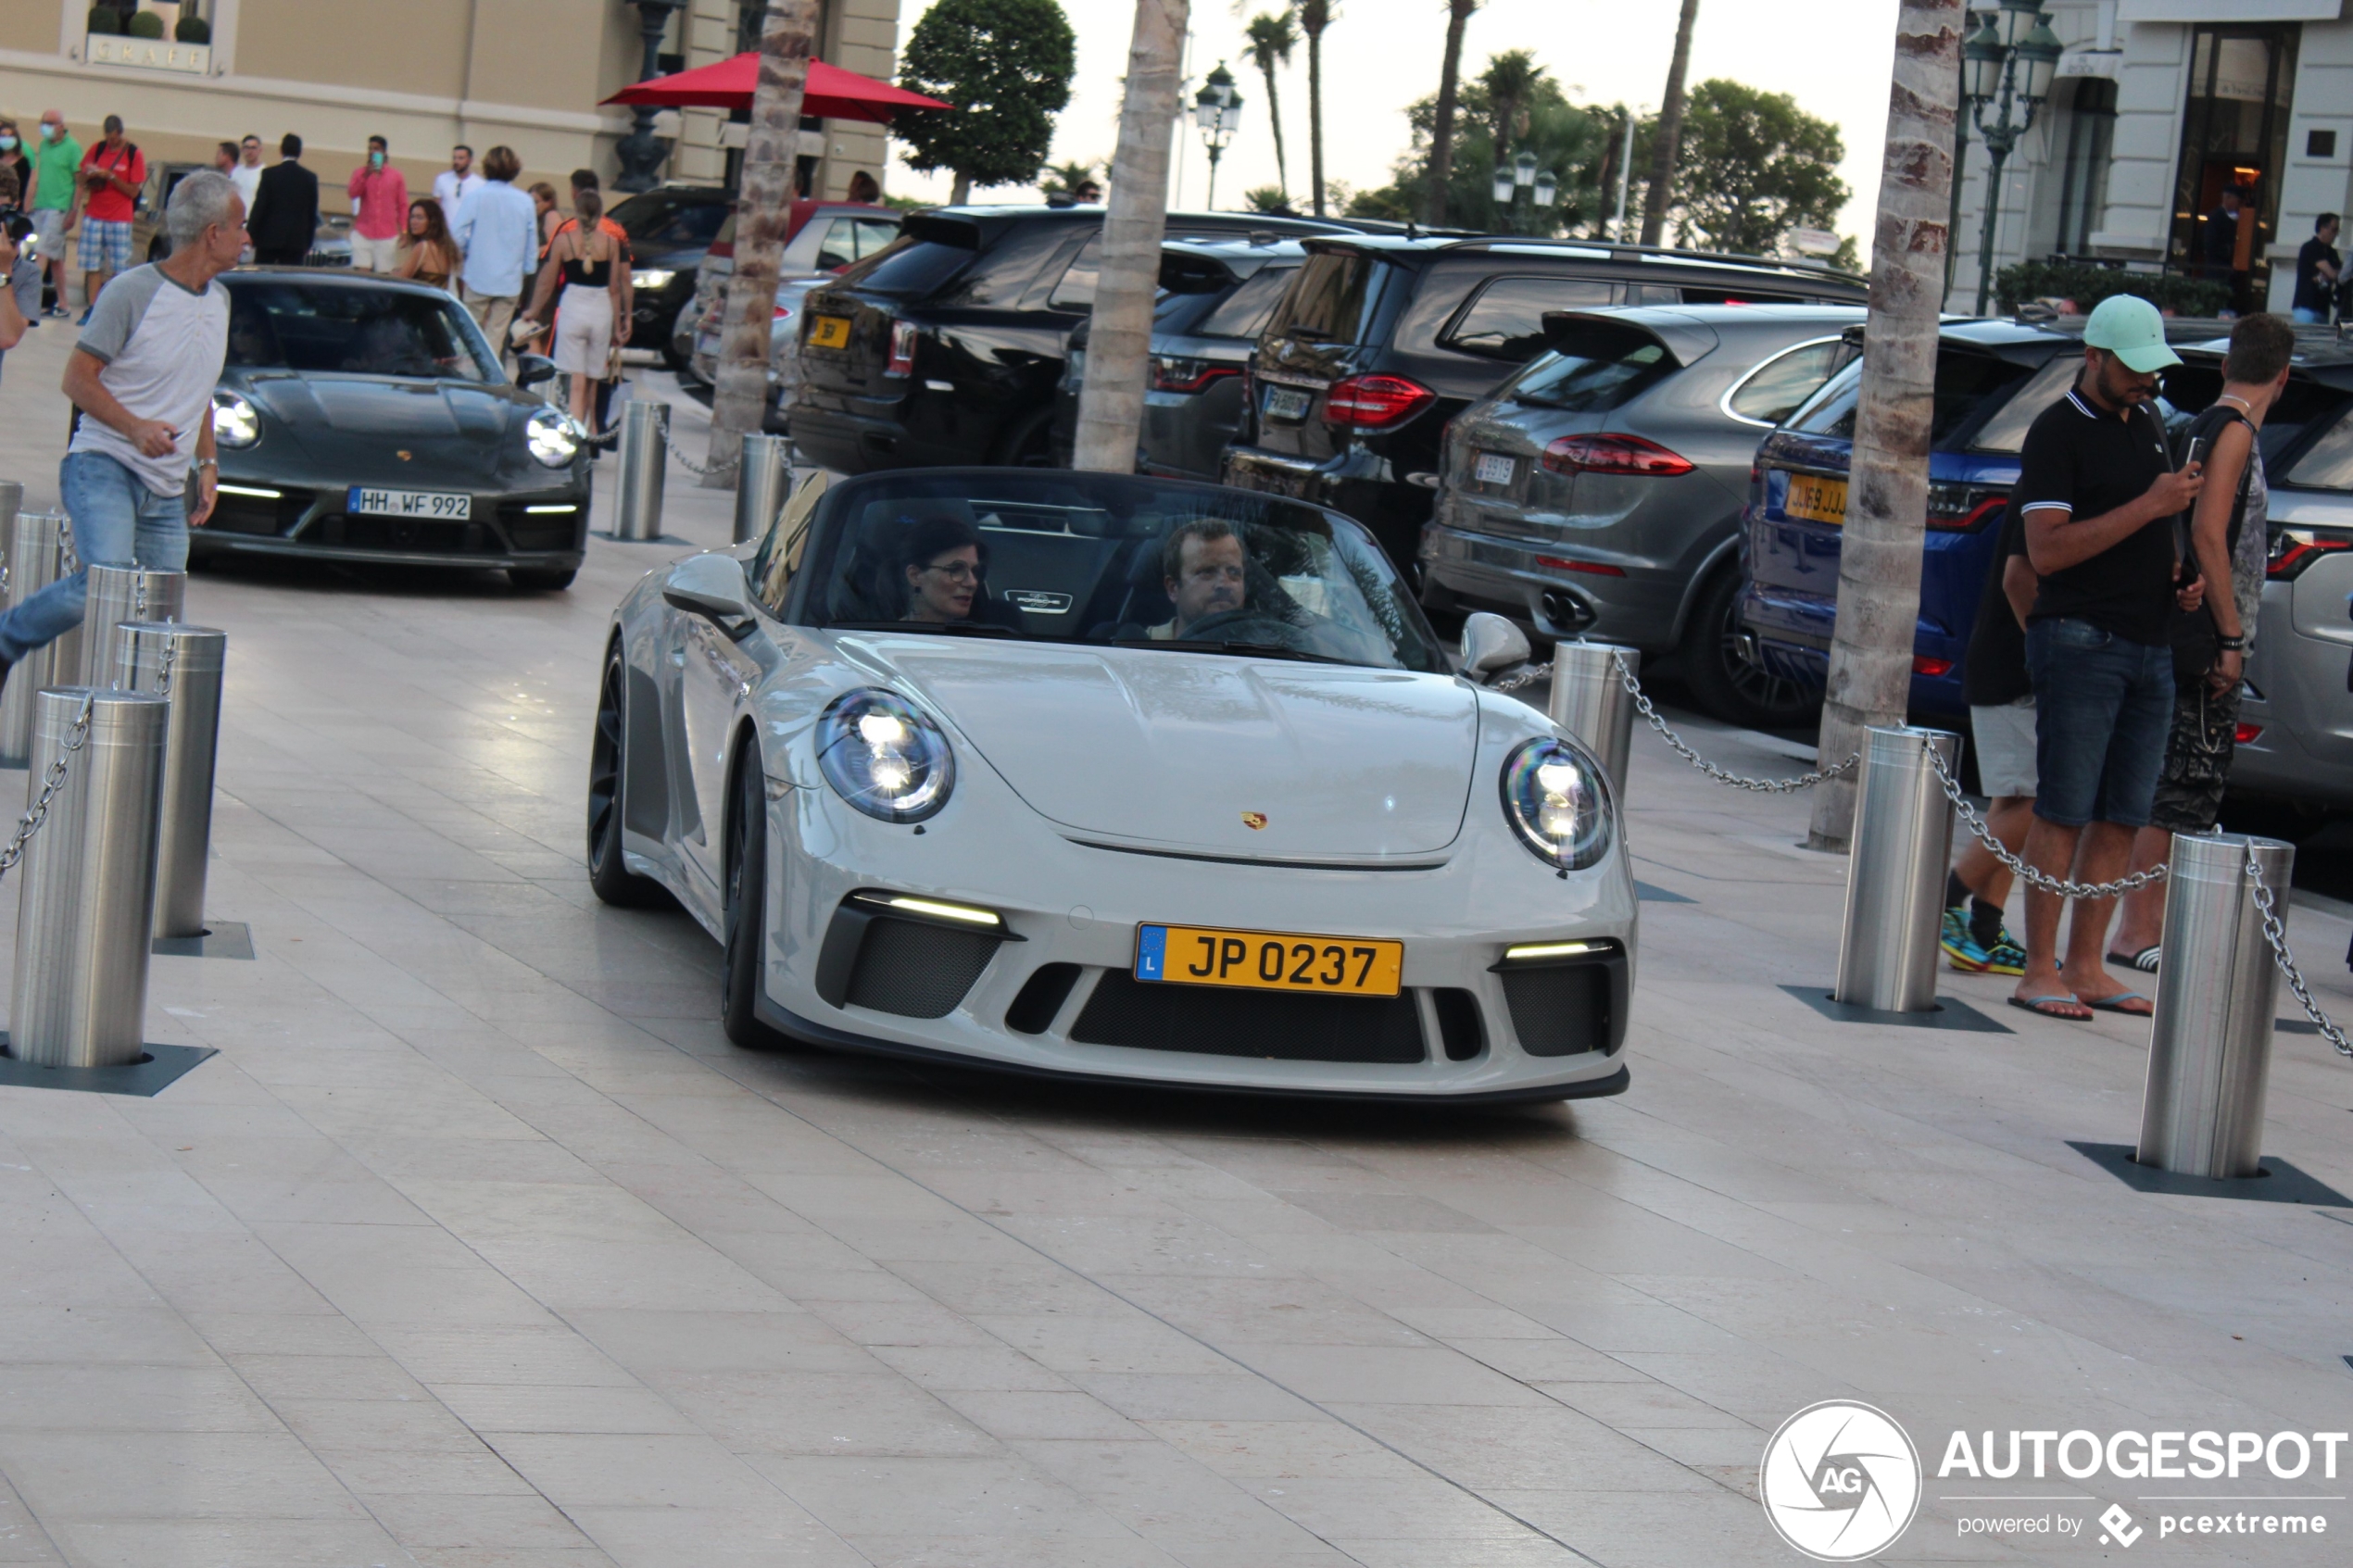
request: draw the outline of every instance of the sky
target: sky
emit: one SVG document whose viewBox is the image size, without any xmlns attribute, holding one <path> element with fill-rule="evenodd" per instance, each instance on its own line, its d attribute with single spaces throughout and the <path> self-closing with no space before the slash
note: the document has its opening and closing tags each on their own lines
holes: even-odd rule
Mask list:
<svg viewBox="0 0 2353 1568">
<path fill-rule="evenodd" d="M 1805 110 L 1839 126 L 1847 152 L 1840 173 L 1854 194 L 1836 227 L 1868 243 L 1877 199 L 1897 0 L 1810 0 L 1805 5 L 1701 0 L 1690 69 L 1692 84 L 1718 75 L 1794 96 Z M 1438 87 L 1447 16 L 1444 0 L 1340 0 L 1325 41 L 1327 177 L 1359 189 L 1384 185 L 1408 138 L 1404 108 Z M 1677 0 L 1488 0 L 1468 22 L 1463 56 L 1466 77 L 1504 49 L 1529 47 L 1576 101 L 1656 107 L 1669 66 L 1679 6 Z M 1217 169 L 1218 207 L 1239 208 L 1242 191 L 1277 181 L 1263 79 L 1247 60 L 1242 31 L 1248 14 L 1275 8 L 1272 1 L 1194 0 L 1187 104 L 1201 78 L 1223 57 L 1236 75 L 1244 103 L 1242 126 Z M 1132 0 L 1062 0 L 1079 42 L 1071 105 L 1062 113 L 1050 162 L 1108 158 L 1115 146 L 1121 87 L 1133 19 Z M 1290 186 L 1302 211 L 1308 186 L 1305 50 L 1278 77 Z M 1182 132 L 1173 203 L 1189 208 L 1204 205 L 1206 155 L 1189 120 Z M 895 154 L 886 186 L 894 194 L 946 200 L 950 179 L 909 170 Z M 911 0 L 902 12 L 901 42 L 932 0 Z M 1020 199 L 1023 192 L 979 192 L 982 200 Z"/>
</svg>

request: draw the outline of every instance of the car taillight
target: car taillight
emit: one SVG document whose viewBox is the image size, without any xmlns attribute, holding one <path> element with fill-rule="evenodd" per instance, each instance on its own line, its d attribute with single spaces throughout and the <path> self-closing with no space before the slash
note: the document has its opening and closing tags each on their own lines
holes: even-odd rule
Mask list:
<svg viewBox="0 0 2353 1568">
<path fill-rule="evenodd" d="M 2293 581 L 2322 557 L 2353 549 L 2353 533 L 2302 527 L 2275 529 L 2271 539 L 2266 574 L 2270 580 Z"/>
<path fill-rule="evenodd" d="M 1534 560 L 1539 567 L 1581 573 L 1618 577 L 1626 576 L 1623 569 L 1612 564 L 1549 555 L 1538 555 Z"/>
<path fill-rule="evenodd" d="M 1930 484 L 1925 525 L 1931 530 L 1950 532 L 1975 532 L 2001 514 L 2007 508 L 2009 496 L 2007 491 L 1992 491 L 1964 484 L 1940 482 Z"/>
<path fill-rule="evenodd" d="M 1369 374 L 1347 377 L 1329 387 L 1323 420 L 1329 426 L 1377 431 L 1391 427 L 1412 417 L 1435 400 L 1435 393 L 1407 379 L 1383 374 Z"/>
<path fill-rule="evenodd" d="M 1912 662 L 1912 672 L 1916 675 L 1931 678 L 1938 678 L 1948 674 L 1954 667 L 1954 660 L 1916 655 Z"/>
<path fill-rule="evenodd" d="M 2258 739 L 2263 732 L 2263 726 L 2242 721 L 2236 724 L 2233 737 L 2235 745 L 2243 746 L 2251 744 Z"/>
<path fill-rule="evenodd" d="M 1201 392 L 1218 379 L 1241 374 L 1240 367 L 1223 365 L 1202 358 L 1154 355 L 1151 363 L 1150 385 L 1152 390 L 1189 394 Z"/>
<path fill-rule="evenodd" d="M 1539 460 L 1544 468 L 1566 475 L 1585 472 L 1627 476 L 1672 477 L 1692 472 L 1694 465 L 1672 451 L 1642 437 L 1623 434 L 1592 434 L 1564 437 L 1550 443 Z"/>
<path fill-rule="evenodd" d="M 891 329 L 889 356 L 884 372 L 888 377 L 907 377 L 912 373 L 918 331 L 912 322 L 894 319 Z"/>
</svg>

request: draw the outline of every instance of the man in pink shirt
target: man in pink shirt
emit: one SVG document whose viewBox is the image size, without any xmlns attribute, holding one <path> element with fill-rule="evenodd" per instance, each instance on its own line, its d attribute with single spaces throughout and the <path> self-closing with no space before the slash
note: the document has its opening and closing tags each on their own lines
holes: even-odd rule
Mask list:
<svg viewBox="0 0 2353 1568">
<path fill-rule="evenodd" d="M 371 136 L 367 163 L 352 173 L 347 189 L 355 207 L 351 235 L 352 265 L 355 269 L 391 273 L 396 266 L 398 243 L 405 228 L 408 197 L 404 176 L 388 163 L 388 144 L 383 136 Z"/>
</svg>

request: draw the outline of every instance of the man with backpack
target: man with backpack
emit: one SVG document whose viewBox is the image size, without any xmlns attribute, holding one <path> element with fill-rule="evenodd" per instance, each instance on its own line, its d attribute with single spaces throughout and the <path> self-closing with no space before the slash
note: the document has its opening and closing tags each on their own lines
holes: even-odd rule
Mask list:
<svg viewBox="0 0 2353 1568">
<path fill-rule="evenodd" d="M 123 120 L 117 115 L 105 118 L 103 139 L 87 152 L 79 169 L 82 196 L 78 245 L 84 273 L 85 307 L 80 323 L 86 325 L 105 282 L 130 268 L 135 206 L 146 178 L 146 167 L 138 146 L 125 140 Z M 69 216 L 65 227 L 74 229 L 76 218 Z"/>
<path fill-rule="evenodd" d="M 2208 586 L 2198 608 L 2175 616 L 2171 641 L 2176 695 L 2166 750 L 2148 824 L 2136 834 L 2134 868 L 2142 871 L 2167 860 L 2172 834 L 2207 834 L 2216 825 L 2233 757 L 2246 659 L 2257 628 L 2267 562 L 2268 487 L 2258 436 L 2269 410 L 2287 385 L 2296 342 L 2293 327 L 2278 315 L 2256 313 L 2240 319 L 2232 332 L 2221 395 L 2176 437 L 2184 458 L 2203 461 L 2207 483 L 2187 518 L 2188 563 Z M 2108 960 L 2154 973 L 2158 964 L 2166 889 L 2159 882 L 2128 895 Z"/>
</svg>

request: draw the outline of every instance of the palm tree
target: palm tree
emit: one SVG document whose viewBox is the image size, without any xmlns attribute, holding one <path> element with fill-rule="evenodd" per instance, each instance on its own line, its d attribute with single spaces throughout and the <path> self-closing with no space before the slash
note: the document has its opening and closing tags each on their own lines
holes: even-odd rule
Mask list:
<svg viewBox="0 0 2353 1568">
<path fill-rule="evenodd" d="M 761 430 L 767 395 L 775 297 L 794 184 L 802 101 L 821 0 L 767 0 L 761 37 L 759 68 L 742 166 L 734 268 L 727 287 L 704 486 L 723 489 L 736 482 L 743 435 Z"/>
<path fill-rule="evenodd" d="M 1069 198 L 1074 200 L 1080 186 L 1095 181 L 1098 166 L 1092 161 L 1080 160 L 1047 165 L 1040 172 L 1038 182 L 1041 194 L 1049 199 Z"/>
<path fill-rule="evenodd" d="M 1660 244 L 1672 185 L 1672 177 L 1687 102 L 1685 84 L 1691 44 L 1700 0 L 1682 0 L 1675 44 L 1659 119 L 1654 137 L 1651 168 L 1640 242 L 1647 246 Z"/>
<path fill-rule="evenodd" d="M 1287 165 L 1277 93 L 1277 66 L 1288 66 L 1298 39 L 1291 13 L 1287 9 L 1273 13 L 1264 13 L 1251 19 L 1246 28 L 1250 56 L 1260 69 L 1266 87 L 1269 118 L 1277 166 L 1279 186 L 1288 191 Z"/>
<path fill-rule="evenodd" d="M 1491 144 L 1499 160 L 1504 159 L 1523 133 L 1527 107 L 1548 76 L 1546 69 L 1535 63 L 1531 51 L 1517 48 L 1493 56 L 1478 79 L 1489 101 Z"/>
<path fill-rule="evenodd" d="M 1189 0 L 1138 0 L 1096 291 L 1088 333 L 1088 365 L 1080 394 L 1073 467 L 1084 470 L 1132 473 L 1141 422 L 1151 324 L 1165 226 L 1169 161 Z"/>
<path fill-rule="evenodd" d="M 1865 352 L 1840 558 L 1837 616 L 1830 656 L 1818 756 L 1835 760 L 1858 748 L 1868 726 L 1902 724 L 1906 716 L 1919 611 L 1939 318 L 1948 239 L 1961 37 L 1966 29 L 1965 0 L 1901 0 L 1876 227 Z M 1815 800 L 1808 843 L 1818 848 L 1843 849 L 1851 836 L 1856 784 L 1851 776 L 1822 786 Z"/>
<path fill-rule="evenodd" d="M 1337 0 L 1300 0 L 1297 10 L 1299 27 L 1307 41 L 1308 56 L 1312 207 L 1315 217 L 1325 217 L 1327 210 L 1322 115 L 1321 39 L 1338 13 Z"/>
<path fill-rule="evenodd" d="M 1433 122 L 1428 187 L 1426 201 L 1427 220 L 1435 227 L 1447 220 L 1447 186 L 1451 172 L 1455 113 L 1458 106 L 1460 64 L 1464 35 L 1470 14 L 1476 9 L 1480 0 L 1446 0 L 1449 17 L 1440 85 Z"/>
</svg>

